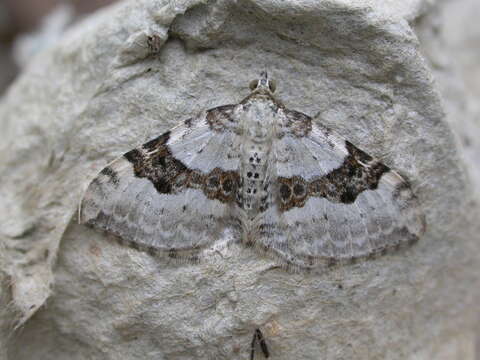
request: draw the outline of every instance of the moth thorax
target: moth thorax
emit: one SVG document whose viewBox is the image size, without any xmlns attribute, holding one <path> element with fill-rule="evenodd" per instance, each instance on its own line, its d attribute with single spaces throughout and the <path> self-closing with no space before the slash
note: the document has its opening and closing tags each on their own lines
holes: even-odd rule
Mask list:
<svg viewBox="0 0 480 360">
<path fill-rule="evenodd" d="M 260 143 L 269 141 L 273 135 L 275 115 L 272 109 L 272 103 L 268 101 L 263 101 L 250 104 L 243 116 L 243 123 L 246 136 L 253 141 Z"/>
</svg>

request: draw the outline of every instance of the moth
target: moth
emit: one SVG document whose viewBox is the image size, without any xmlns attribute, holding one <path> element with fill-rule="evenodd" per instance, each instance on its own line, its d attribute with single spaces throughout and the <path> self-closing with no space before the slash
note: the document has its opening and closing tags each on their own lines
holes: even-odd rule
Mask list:
<svg viewBox="0 0 480 360">
<path fill-rule="evenodd" d="M 417 241 L 425 231 L 425 219 L 409 183 L 406 179 L 311 117 L 286 107 L 274 97 L 275 82 L 263 71 L 259 79 L 250 83 L 251 93 L 237 104 L 224 105 L 202 112 L 143 145 L 128 152 L 105 167 L 89 185 L 82 201 L 80 213 L 81 222 L 116 235 L 134 247 L 175 257 L 195 255 L 225 237 L 263 251 L 287 266 L 310 268 L 379 255 Z"/>
</svg>

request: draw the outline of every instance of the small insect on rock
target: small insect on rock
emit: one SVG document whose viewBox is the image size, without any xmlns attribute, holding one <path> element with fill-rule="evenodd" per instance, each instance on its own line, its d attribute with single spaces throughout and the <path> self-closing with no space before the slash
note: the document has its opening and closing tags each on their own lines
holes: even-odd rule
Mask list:
<svg viewBox="0 0 480 360">
<path fill-rule="evenodd" d="M 250 245 L 268 255 L 273 256 L 286 266 L 309 268 L 372 256 L 417 241 L 425 230 L 425 221 L 408 181 L 379 161 L 303 113 L 288 109 L 272 96 L 276 86 L 264 71 L 258 80 L 251 83 L 251 94 L 237 104 L 225 105 L 204 111 L 145 144 L 128 152 L 103 169 L 88 187 L 81 205 L 80 221 L 116 235 L 137 248 L 179 256 L 200 252 L 222 238 L 228 230 L 235 241 Z"/>
</svg>

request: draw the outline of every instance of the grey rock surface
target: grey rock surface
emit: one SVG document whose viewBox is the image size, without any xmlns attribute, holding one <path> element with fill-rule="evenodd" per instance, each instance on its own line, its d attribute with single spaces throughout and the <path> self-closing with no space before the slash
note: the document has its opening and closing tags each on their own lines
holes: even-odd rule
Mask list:
<svg viewBox="0 0 480 360">
<path fill-rule="evenodd" d="M 471 134 L 479 131 L 473 122 L 456 123 L 443 115 L 454 100 L 441 101 L 429 63 L 449 53 L 430 53 L 423 43 L 421 48 L 410 23 L 416 22 L 418 32 L 433 45 L 438 36 L 430 32 L 435 14 L 425 1 L 228 1 L 143 1 L 125 1 L 95 14 L 68 31 L 58 45 L 36 56 L 0 103 L 0 117 L 4 131 L 0 135 L 0 240 L 5 249 L 0 264 L 6 275 L 0 298 L 21 314 L 17 319 L 11 311 L 6 317 L 21 324 L 21 330 L 0 341 L 8 342 L 9 359 L 247 359 L 254 328 L 262 328 L 274 359 L 472 359 L 480 287 L 480 258 L 478 193 L 474 191 L 476 165 L 469 162 L 477 148 L 465 152 L 458 131 L 468 124 Z M 275 266 L 275 261 L 242 246 L 212 248 L 210 260 L 199 264 L 171 263 L 117 244 L 106 235 L 77 224 L 75 214 L 84 189 L 99 170 L 116 157 L 203 109 L 238 101 L 248 93 L 247 84 L 264 68 L 278 81 L 278 95 L 286 106 L 312 115 L 409 178 L 427 216 L 428 229 L 423 239 L 411 249 L 370 261 L 311 273 L 289 273 Z M 419 49 L 431 55 L 426 62 Z"/>
</svg>

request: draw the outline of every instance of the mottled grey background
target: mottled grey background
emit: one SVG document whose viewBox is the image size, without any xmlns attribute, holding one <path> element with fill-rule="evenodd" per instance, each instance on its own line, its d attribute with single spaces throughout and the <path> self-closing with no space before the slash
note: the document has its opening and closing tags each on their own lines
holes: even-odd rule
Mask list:
<svg viewBox="0 0 480 360">
<path fill-rule="evenodd" d="M 253 329 L 262 328 L 274 359 L 474 359 L 480 292 L 479 191 L 479 104 L 480 82 L 479 57 L 480 27 L 474 17 L 479 8 L 476 0 L 444 1 L 254 1 L 143 1 L 122 1 L 69 26 L 68 11 L 59 9 L 50 19 L 57 31 L 44 48 L 30 54 L 32 37 L 17 45 L 22 72 L 0 101 L 0 295 L 0 359 L 247 359 Z M 428 229 L 423 239 L 411 249 L 375 260 L 315 273 L 289 273 L 274 267 L 275 262 L 243 247 L 212 247 L 210 261 L 199 264 L 174 264 L 119 245 L 103 234 L 76 224 L 76 209 L 84 188 L 96 173 L 112 159 L 202 109 L 238 101 L 248 93 L 248 82 L 265 68 L 278 80 L 277 93 L 287 106 L 314 116 L 409 178 L 427 216 Z M 148 48 L 148 36 L 156 36 L 158 48 Z"/>
</svg>

